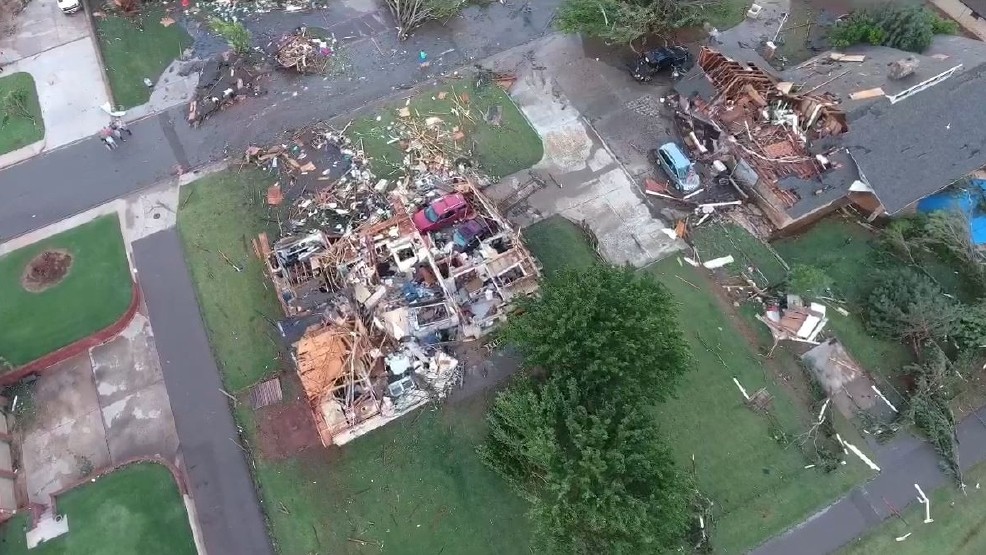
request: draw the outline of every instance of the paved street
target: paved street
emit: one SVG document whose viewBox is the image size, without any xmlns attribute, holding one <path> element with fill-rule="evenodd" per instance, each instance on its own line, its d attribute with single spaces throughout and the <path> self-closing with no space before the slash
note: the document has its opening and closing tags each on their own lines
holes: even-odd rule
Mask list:
<svg viewBox="0 0 986 555">
<path fill-rule="evenodd" d="M 246 100 L 193 129 L 184 122 L 187 108 L 183 105 L 132 124 L 133 139 L 111 153 L 94 138 L 37 157 L 0 172 L 0 242 L 112 199 L 142 189 L 171 175 L 178 164 L 190 169 L 238 153 L 251 142 L 269 142 L 287 131 L 320 119 L 329 119 L 352 111 L 387 96 L 515 46 L 524 44 L 545 34 L 559 0 L 546 0 L 531 4 L 530 13 L 495 3 L 486 8 L 471 8 L 447 27 L 424 28 L 405 42 L 397 42 L 392 26 L 375 26 L 370 33 L 353 37 L 342 54 L 350 67 L 342 74 L 328 79 L 275 77 L 266 97 Z M 354 20 L 364 21 L 368 14 L 389 18 L 375 3 L 349 0 L 330 10 L 304 14 L 267 14 L 263 17 L 289 29 L 303 22 L 325 26 L 331 20 L 342 34 Z M 418 51 L 430 52 L 432 65 L 426 72 L 418 68 Z"/>
<path fill-rule="evenodd" d="M 194 502 L 207 552 L 211 555 L 261 555 L 274 553 L 266 532 L 265 518 L 259 503 L 244 451 L 238 446 L 239 435 L 226 398 L 222 392 L 219 372 L 213 357 L 199 312 L 192 283 L 184 262 L 184 255 L 176 229 L 156 233 L 133 244 L 139 282 L 144 292 L 180 441 L 182 464 L 187 474 L 189 490 Z"/>
</svg>

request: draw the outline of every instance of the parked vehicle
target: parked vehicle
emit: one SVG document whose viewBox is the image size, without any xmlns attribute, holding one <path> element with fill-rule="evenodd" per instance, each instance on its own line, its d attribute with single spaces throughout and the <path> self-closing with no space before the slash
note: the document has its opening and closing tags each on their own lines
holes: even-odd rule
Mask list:
<svg viewBox="0 0 986 555">
<path fill-rule="evenodd" d="M 58 6 L 64 14 L 71 14 L 79 11 L 82 7 L 81 0 L 56 0 Z"/>
<path fill-rule="evenodd" d="M 478 219 L 469 219 L 457 225 L 453 233 L 453 241 L 457 249 L 462 250 L 466 250 L 481 238 L 488 229 L 484 223 Z"/>
<path fill-rule="evenodd" d="M 692 56 L 684 46 L 668 46 L 654 49 L 644 52 L 630 68 L 631 74 L 638 82 L 648 82 L 660 73 L 670 70 L 674 79 L 685 73 L 693 66 Z"/>
<path fill-rule="evenodd" d="M 693 163 L 675 142 L 668 142 L 651 153 L 656 162 L 668 176 L 672 184 L 681 192 L 686 194 L 697 190 L 700 185 L 700 180 Z"/>
<path fill-rule="evenodd" d="M 445 196 L 433 202 L 428 206 L 413 215 L 412 220 L 418 230 L 422 232 L 427 232 L 441 229 L 468 218 L 472 211 L 468 202 L 462 194 L 454 193 Z"/>
</svg>

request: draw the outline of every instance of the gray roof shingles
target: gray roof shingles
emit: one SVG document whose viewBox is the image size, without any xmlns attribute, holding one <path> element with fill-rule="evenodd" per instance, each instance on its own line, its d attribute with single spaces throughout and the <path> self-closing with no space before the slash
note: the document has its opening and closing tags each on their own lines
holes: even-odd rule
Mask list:
<svg viewBox="0 0 986 555">
<path fill-rule="evenodd" d="M 849 150 L 858 164 L 860 173 L 872 187 L 888 212 L 893 214 L 922 198 L 939 190 L 986 164 L 986 63 L 965 70 L 928 89 L 892 105 L 884 98 L 855 111 L 848 133 L 841 137 L 841 144 Z"/>
</svg>

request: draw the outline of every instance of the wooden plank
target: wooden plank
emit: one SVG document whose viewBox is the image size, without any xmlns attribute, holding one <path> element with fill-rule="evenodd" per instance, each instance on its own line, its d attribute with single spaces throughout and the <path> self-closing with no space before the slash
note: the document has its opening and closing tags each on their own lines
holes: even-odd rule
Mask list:
<svg viewBox="0 0 986 555">
<path fill-rule="evenodd" d="M 830 59 L 835 61 L 850 62 L 861 62 L 865 61 L 866 55 L 848 55 L 836 52 L 832 52 L 830 55 Z"/>
<path fill-rule="evenodd" d="M 849 95 L 850 99 L 854 100 L 858 100 L 884 96 L 885 94 L 882 88 L 875 88 L 864 90 L 854 92 Z"/>
</svg>

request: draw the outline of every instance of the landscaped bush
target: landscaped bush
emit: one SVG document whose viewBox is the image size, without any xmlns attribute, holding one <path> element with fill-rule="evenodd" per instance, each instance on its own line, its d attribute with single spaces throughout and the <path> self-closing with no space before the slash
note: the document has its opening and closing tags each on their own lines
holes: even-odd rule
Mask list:
<svg viewBox="0 0 986 555">
<path fill-rule="evenodd" d="M 952 34 L 958 31 L 954 21 L 944 19 L 932 12 L 920 6 L 897 6 L 890 3 L 880 7 L 856 11 L 835 25 L 830 34 L 829 39 L 833 46 L 843 48 L 856 44 L 882 45 L 913 52 L 921 52 L 927 49 L 935 34 Z"/>
</svg>

